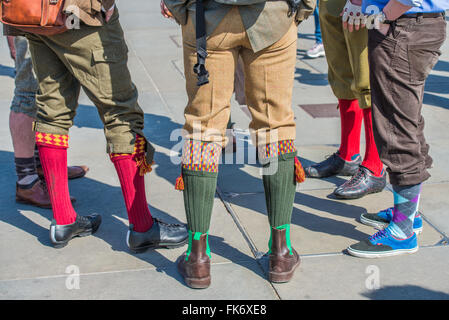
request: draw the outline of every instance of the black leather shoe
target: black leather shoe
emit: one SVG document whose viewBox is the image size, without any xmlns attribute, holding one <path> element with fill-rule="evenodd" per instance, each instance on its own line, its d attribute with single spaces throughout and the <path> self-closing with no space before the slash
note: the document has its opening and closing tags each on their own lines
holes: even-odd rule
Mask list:
<svg viewBox="0 0 449 320">
<path fill-rule="evenodd" d="M 150 230 L 143 232 L 137 232 L 133 230 L 133 225 L 131 225 L 127 235 L 127 243 L 130 250 L 136 253 L 141 253 L 150 248 L 154 249 L 159 248 L 168 248 L 168 249 L 180 247 L 184 245 L 188 242 L 188 232 L 185 225 L 175 224 L 169 224 L 155 218 L 153 218 L 154 223 Z"/>
<path fill-rule="evenodd" d="M 55 220 L 52 221 L 50 228 L 50 237 L 51 241 L 55 248 L 60 248 L 65 247 L 72 238 L 77 237 L 83 237 L 91 235 L 95 233 L 98 229 L 101 223 L 101 216 L 98 214 L 94 214 L 87 216 L 83 216 L 77 215 L 76 221 L 74 223 L 67 225 L 57 225 Z"/>
<path fill-rule="evenodd" d="M 314 178 L 323 178 L 332 176 L 337 175 L 348 176 L 352 176 L 357 173 L 358 168 L 362 161 L 360 154 L 356 159 L 350 161 L 346 161 L 340 157 L 338 151 L 329 157 L 325 160 L 321 162 L 305 168 L 305 173 L 307 177 Z"/>
<path fill-rule="evenodd" d="M 370 170 L 360 165 L 358 172 L 349 180 L 340 186 L 334 191 L 334 195 L 338 198 L 343 199 L 357 199 L 362 197 L 368 194 L 380 192 L 385 188 L 386 184 L 386 174 L 384 170 L 382 177 L 377 177 L 372 174 Z"/>
</svg>

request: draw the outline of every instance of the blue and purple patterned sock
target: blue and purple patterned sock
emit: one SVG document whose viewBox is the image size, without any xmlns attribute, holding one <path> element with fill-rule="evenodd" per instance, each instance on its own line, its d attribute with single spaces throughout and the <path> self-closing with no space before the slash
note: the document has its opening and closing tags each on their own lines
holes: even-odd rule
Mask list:
<svg viewBox="0 0 449 320">
<path fill-rule="evenodd" d="M 393 185 L 394 197 L 394 206 L 393 219 L 388 228 L 390 232 L 395 238 L 402 239 L 406 239 L 413 235 L 413 222 L 418 208 L 422 184 L 416 184 L 418 185 L 402 186 Z"/>
</svg>

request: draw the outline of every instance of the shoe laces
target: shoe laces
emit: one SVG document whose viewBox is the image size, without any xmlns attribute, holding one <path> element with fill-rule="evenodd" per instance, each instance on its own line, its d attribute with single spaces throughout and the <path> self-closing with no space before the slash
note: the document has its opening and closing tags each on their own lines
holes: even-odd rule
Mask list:
<svg viewBox="0 0 449 320">
<path fill-rule="evenodd" d="M 380 240 L 380 239 L 388 237 L 388 233 L 386 229 L 384 229 L 377 232 L 371 236 L 370 236 L 369 240 L 374 241 Z"/>
<path fill-rule="evenodd" d="M 312 46 L 311 51 L 313 51 L 320 47 L 322 44 L 320 43 L 315 43 L 313 47 Z"/>
<path fill-rule="evenodd" d="M 325 161 L 322 162 L 315 165 L 320 165 L 320 164 L 324 165 L 324 164 L 329 162 L 333 162 L 336 157 L 338 157 L 337 153 L 332 153 L 334 154 L 326 155 L 325 157 Z"/>
<path fill-rule="evenodd" d="M 77 215 L 77 222 L 81 224 L 82 225 L 87 226 L 91 224 L 91 219 L 90 219 L 86 216 Z"/>
<path fill-rule="evenodd" d="M 168 228 L 177 228 L 181 226 L 180 224 L 172 224 L 164 222 L 157 218 L 153 218 L 153 221 L 159 223 L 157 224 L 162 225 Z"/>
<path fill-rule="evenodd" d="M 366 179 L 367 173 L 361 168 L 359 168 L 359 170 L 357 172 L 347 183 L 348 186 L 352 186 L 357 185 L 362 181 Z"/>
</svg>

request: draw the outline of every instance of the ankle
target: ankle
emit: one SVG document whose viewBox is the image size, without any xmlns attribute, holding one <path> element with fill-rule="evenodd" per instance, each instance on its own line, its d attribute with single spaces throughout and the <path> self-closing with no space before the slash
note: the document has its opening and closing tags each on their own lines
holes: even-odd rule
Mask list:
<svg viewBox="0 0 449 320">
<path fill-rule="evenodd" d="M 194 232 L 188 229 L 188 248 L 186 254 L 186 260 L 187 262 L 192 255 L 196 258 L 201 258 L 201 256 L 206 255 L 211 259 L 211 253 L 209 243 L 209 238 L 208 240 L 209 233 Z"/>
</svg>

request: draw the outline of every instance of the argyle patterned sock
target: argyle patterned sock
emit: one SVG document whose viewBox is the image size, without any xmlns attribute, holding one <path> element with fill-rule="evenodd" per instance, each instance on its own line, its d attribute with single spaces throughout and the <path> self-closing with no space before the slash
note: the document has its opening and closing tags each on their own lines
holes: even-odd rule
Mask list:
<svg viewBox="0 0 449 320">
<path fill-rule="evenodd" d="M 418 208 L 422 184 L 416 184 L 418 185 L 404 186 L 393 185 L 394 197 L 394 209 L 392 222 L 389 224 L 388 229 L 395 238 L 402 239 L 406 239 L 413 235 L 413 222 Z"/>
<path fill-rule="evenodd" d="M 353 160 L 359 156 L 360 152 L 360 140 L 361 128 L 363 117 L 363 112 L 360 108 L 357 99 L 349 100 L 343 99 L 339 99 L 339 106 L 341 122 L 341 142 L 339 150 L 339 154 L 341 158 L 347 161 Z"/>
<path fill-rule="evenodd" d="M 34 156 L 34 160 L 36 168 L 40 168 L 41 166 L 41 162 L 39 156 L 39 152 L 38 147 L 39 146 L 35 145 Z"/>
<path fill-rule="evenodd" d="M 139 232 L 146 232 L 153 226 L 153 219 L 147 204 L 145 189 L 144 174 L 151 171 L 151 165 L 148 165 L 145 160 L 145 146 L 146 142 L 144 138 L 137 135 L 133 154 L 123 154 L 111 153 L 110 158 L 114 165 L 119 178 L 124 199 L 128 215 L 129 224 L 134 226 L 134 231 Z"/>
<path fill-rule="evenodd" d="M 34 157 L 28 158 L 16 158 L 14 159 L 15 163 L 17 177 L 17 181 L 18 185 L 22 188 L 27 188 L 32 187 L 39 178 L 37 174 L 36 168 L 35 161 Z"/>
<path fill-rule="evenodd" d="M 68 135 L 63 135 L 49 134 L 40 132 L 36 132 L 36 144 L 38 147 L 42 166 L 52 206 L 53 214 L 55 220 L 58 225 L 66 225 L 74 223 L 77 215 L 72 205 L 69 192 L 68 184 L 67 161 Z"/>
</svg>

